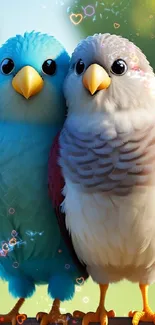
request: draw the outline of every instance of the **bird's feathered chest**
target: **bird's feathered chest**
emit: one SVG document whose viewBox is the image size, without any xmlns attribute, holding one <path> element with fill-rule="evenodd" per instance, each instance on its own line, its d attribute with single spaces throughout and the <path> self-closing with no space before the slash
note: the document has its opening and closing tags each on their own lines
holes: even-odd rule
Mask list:
<svg viewBox="0 0 155 325">
<path fill-rule="evenodd" d="M 20 197 L 19 204 L 26 204 L 27 200 L 30 195 L 32 199 L 37 199 L 36 192 L 42 191 L 42 195 L 47 187 L 47 172 L 48 156 L 54 133 L 53 129 L 50 127 L 42 127 L 31 125 L 14 125 L 4 124 L 0 126 L 0 181 L 1 185 L 0 188 L 1 198 L 4 194 L 6 203 L 11 204 L 11 192 L 13 192 L 13 195 Z"/>
<path fill-rule="evenodd" d="M 87 264 L 96 263 L 119 265 L 123 260 L 125 265 L 132 263 L 134 258 L 137 258 L 136 252 L 146 252 L 137 260 L 137 264 L 147 264 L 147 256 L 154 256 L 155 246 L 153 241 L 150 245 L 151 238 L 154 238 L 155 229 L 154 224 L 154 218 L 155 212 L 154 205 L 155 189 L 155 130 L 154 123 L 151 122 L 147 124 L 147 119 L 145 126 L 129 132 L 128 131 L 111 133 L 107 134 L 103 127 L 103 132 L 79 132 L 72 126 L 67 123 L 61 134 L 60 141 L 60 163 L 65 180 L 64 198 L 63 208 L 66 214 L 66 224 L 71 233 L 74 246 L 79 257 Z M 150 246 L 150 251 L 146 250 Z"/>
<path fill-rule="evenodd" d="M 66 224 L 71 233 L 74 246 L 79 257 L 87 264 L 97 263 L 116 265 L 121 265 L 123 259 L 125 266 L 133 262 L 136 252 L 146 252 L 137 260 L 137 264 L 147 264 L 147 256 L 154 255 L 155 248 L 154 241 L 149 244 L 155 233 L 154 220 L 155 211 L 154 207 L 155 189 L 155 129 L 153 121 L 148 124 L 146 118 L 146 123 L 143 127 L 135 128 L 130 133 L 126 127 L 126 132 L 120 132 L 121 126 L 115 134 L 110 133 L 110 127 L 107 134 L 103 127 L 103 132 L 79 132 L 72 126 L 66 123 L 60 138 L 60 163 L 65 180 L 64 198 L 63 208 L 66 214 Z M 150 246 L 150 251 L 146 250 Z"/>
<path fill-rule="evenodd" d="M 155 126 L 151 124 L 144 129 L 137 130 L 128 134 L 118 132 L 112 139 L 108 138 L 104 131 L 99 133 L 83 132 L 78 132 L 68 125 L 62 131 L 60 138 L 60 162 L 64 175 L 68 177 L 74 182 L 82 185 L 88 191 L 100 191 L 104 192 L 111 191 L 120 195 L 126 194 L 135 185 L 144 185 L 150 181 L 151 174 L 155 169 Z"/>
<path fill-rule="evenodd" d="M 40 252 L 40 254 L 45 250 L 45 255 L 50 253 L 48 252 L 47 245 L 52 235 L 57 232 L 57 227 L 56 218 L 53 218 L 54 214 L 49 196 L 48 195 L 48 161 L 49 153 L 53 138 L 58 131 L 50 126 L 46 126 L 15 124 L 4 123 L 0 125 L 0 221 L 1 225 L 0 230 L 0 241 L 7 241 L 11 237 L 11 233 L 13 229 L 18 233 L 20 242 L 26 243 L 26 246 L 22 246 L 25 251 L 24 256 L 34 255 Z M 34 240 L 35 250 L 34 252 L 32 240 Z M 22 254 L 22 249 L 20 249 L 18 253 Z"/>
</svg>

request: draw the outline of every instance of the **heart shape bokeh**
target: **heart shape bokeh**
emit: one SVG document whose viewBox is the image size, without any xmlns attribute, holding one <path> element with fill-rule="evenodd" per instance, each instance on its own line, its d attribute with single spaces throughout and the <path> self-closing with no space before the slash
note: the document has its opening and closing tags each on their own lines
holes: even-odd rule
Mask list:
<svg viewBox="0 0 155 325">
<path fill-rule="evenodd" d="M 23 323 L 27 318 L 28 317 L 24 314 L 18 314 L 16 317 L 16 319 L 19 325 L 23 324 Z"/>
<path fill-rule="evenodd" d="M 82 285 L 84 282 L 84 278 L 82 277 L 80 277 L 76 279 L 77 284 Z"/>
<path fill-rule="evenodd" d="M 114 23 L 114 28 L 116 29 L 120 27 L 120 24 L 118 23 Z"/>
<path fill-rule="evenodd" d="M 82 21 L 83 17 L 83 15 L 79 13 L 80 14 L 76 14 L 72 13 L 70 16 L 70 19 L 73 24 L 77 25 Z"/>
</svg>

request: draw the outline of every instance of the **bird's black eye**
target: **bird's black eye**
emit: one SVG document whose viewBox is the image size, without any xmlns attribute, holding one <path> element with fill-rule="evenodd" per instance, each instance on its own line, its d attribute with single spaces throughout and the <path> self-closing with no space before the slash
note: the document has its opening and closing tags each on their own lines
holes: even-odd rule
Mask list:
<svg viewBox="0 0 155 325">
<path fill-rule="evenodd" d="M 42 66 L 42 70 L 45 74 L 50 75 L 51 75 L 55 74 L 56 70 L 56 62 L 54 60 L 50 59 L 49 59 L 45 61 L 44 62 Z"/>
<path fill-rule="evenodd" d="M 85 68 L 85 64 L 84 63 L 81 58 L 76 64 L 75 66 L 75 70 L 78 75 L 82 74 Z"/>
<path fill-rule="evenodd" d="M 15 66 L 13 60 L 9 58 L 5 58 L 1 63 L 1 72 L 6 75 L 10 74 L 13 70 Z"/>
<path fill-rule="evenodd" d="M 116 62 L 115 60 L 111 67 L 111 72 L 116 75 L 122 75 L 126 73 L 127 69 L 127 65 L 125 61 L 121 59 L 117 59 Z"/>
</svg>

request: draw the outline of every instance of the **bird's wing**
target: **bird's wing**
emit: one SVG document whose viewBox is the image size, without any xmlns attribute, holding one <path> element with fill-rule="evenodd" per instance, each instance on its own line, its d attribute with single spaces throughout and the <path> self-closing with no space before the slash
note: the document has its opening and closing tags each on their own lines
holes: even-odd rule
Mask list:
<svg viewBox="0 0 155 325">
<path fill-rule="evenodd" d="M 49 159 L 48 178 L 48 182 L 49 194 L 51 198 L 53 206 L 54 207 L 60 230 L 72 257 L 74 262 L 78 268 L 82 273 L 84 279 L 88 279 L 88 274 L 86 270 L 86 266 L 83 264 L 81 264 L 76 254 L 73 246 L 71 237 L 66 227 L 65 218 L 65 213 L 62 212 L 61 205 L 64 199 L 62 192 L 63 189 L 65 184 L 64 179 L 61 172 L 61 168 L 58 163 L 59 153 L 59 137 L 60 133 L 58 133 L 53 142 L 53 144 L 50 153 Z"/>
</svg>

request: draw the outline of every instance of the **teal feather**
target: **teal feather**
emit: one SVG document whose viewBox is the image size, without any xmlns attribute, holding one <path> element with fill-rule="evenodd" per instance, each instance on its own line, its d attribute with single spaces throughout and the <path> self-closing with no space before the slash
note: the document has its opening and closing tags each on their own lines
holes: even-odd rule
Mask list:
<svg viewBox="0 0 155 325">
<path fill-rule="evenodd" d="M 53 139 L 62 126 L 65 116 L 66 109 L 62 91 L 63 82 L 68 69 L 69 57 L 65 50 L 57 40 L 50 36 L 32 32 L 9 39 L 0 49 L 0 63 L 5 58 L 11 58 L 15 64 L 14 72 L 7 76 L 0 72 L 0 195 L 0 277 L 8 282 L 10 292 L 16 297 L 28 297 L 33 294 L 36 284 L 48 284 L 48 292 L 53 298 L 70 299 L 73 295 L 77 277 L 81 276 L 72 259 L 60 233 L 57 221 L 48 193 L 48 158 Z M 40 93 L 27 100 L 15 91 L 12 86 L 12 80 L 15 74 L 26 65 L 33 66 L 44 79 L 44 88 Z M 55 60 L 57 64 L 56 74 L 52 76 L 44 75 L 41 68 L 43 63 L 48 57 Z M 11 246 L 12 231 L 14 231 L 15 244 Z M 4 255 L 3 247 L 7 248 Z M 69 264 L 69 270 L 64 266 Z"/>
</svg>

